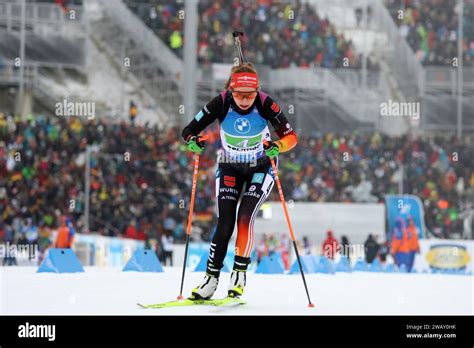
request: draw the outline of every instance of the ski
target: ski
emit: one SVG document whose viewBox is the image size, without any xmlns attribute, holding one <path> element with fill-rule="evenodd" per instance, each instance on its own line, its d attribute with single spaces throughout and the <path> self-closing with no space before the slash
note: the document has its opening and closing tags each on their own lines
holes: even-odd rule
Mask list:
<svg viewBox="0 0 474 348">
<path fill-rule="evenodd" d="M 226 297 L 221 299 L 201 300 L 193 300 L 191 299 L 177 300 L 161 303 L 144 305 L 137 303 L 138 306 L 145 309 L 157 309 L 164 308 L 179 307 L 201 305 L 215 306 L 238 305 L 242 305 L 247 303 L 239 298 L 231 297 Z"/>
</svg>

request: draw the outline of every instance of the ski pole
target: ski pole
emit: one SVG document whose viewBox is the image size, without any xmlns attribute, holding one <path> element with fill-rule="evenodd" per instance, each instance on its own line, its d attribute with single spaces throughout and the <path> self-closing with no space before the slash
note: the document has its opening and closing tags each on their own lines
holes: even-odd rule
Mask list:
<svg viewBox="0 0 474 348">
<path fill-rule="evenodd" d="M 278 172 L 273 158 L 270 158 L 271 163 L 278 189 L 280 198 L 282 204 L 290 234 L 296 255 L 304 285 L 309 303 L 307 307 L 314 307 L 314 305 L 311 301 L 308 289 L 300 259 L 299 253 L 297 247 L 293 230 L 287 208 L 280 181 L 278 176 Z M 265 140 L 264 145 L 267 149 L 271 144 Z"/>
<path fill-rule="evenodd" d="M 183 290 L 188 251 L 189 244 L 191 231 L 192 219 L 194 206 L 196 187 L 198 175 L 199 161 L 200 155 L 195 153 L 194 162 L 194 169 L 193 176 L 191 197 L 190 208 L 188 218 L 187 233 L 185 251 L 180 290 L 180 293 L 177 299 L 179 300 L 183 300 L 183 295 L 182 297 Z M 207 135 L 198 138 L 198 144 L 208 139 Z"/>
<path fill-rule="evenodd" d="M 240 62 L 240 64 L 244 64 L 244 59 L 239 36 L 244 36 L 244 33 L 239 31 L 234 31 L 232 34 L 234 39 L 234 43 L 237 48 L 239 56 Z"/>
</svg>

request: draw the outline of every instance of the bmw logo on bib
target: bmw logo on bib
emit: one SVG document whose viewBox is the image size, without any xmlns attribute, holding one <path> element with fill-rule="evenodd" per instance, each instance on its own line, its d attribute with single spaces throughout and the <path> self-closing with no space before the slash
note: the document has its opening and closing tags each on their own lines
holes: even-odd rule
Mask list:
<svg viewBox="0 0 474 348">
<path fill-rule="evenodd" d="M 237 132 L 241 134 L 245 134 L 249 132 L 250 130 L 250 121 L 244 118 L 239 118 L 235 121 L 234 126 L 234 128 Z"/>
</svg>

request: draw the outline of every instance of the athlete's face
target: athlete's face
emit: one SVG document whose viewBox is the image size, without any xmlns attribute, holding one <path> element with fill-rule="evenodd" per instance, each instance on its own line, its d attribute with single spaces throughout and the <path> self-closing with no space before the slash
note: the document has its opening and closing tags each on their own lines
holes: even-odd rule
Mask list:
<svg viewBox="0 0 474 348">
<path fill-rule="evenodd" d="M 253 103 L 257 95 L 257 91 L 253 88 L 249 87 L 238 87 L 231 91 L 235 102 L 236 102 L 237 106 L 243 110 L 245 110 L 249 108 Z"/>
</svg>

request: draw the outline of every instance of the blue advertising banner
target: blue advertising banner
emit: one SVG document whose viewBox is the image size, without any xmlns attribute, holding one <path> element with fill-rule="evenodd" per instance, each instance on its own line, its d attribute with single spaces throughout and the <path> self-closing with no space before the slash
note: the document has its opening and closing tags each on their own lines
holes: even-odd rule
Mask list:
<svg viewBox="0 0 474 348">
<path fill-rule="evenodd" d="M 412 217 L 416 226 L 418 233 L 418 238 L 423 240 L 425 233 L 425 229 L 423 205 L 419 197 L 412 195 L 386 195 L 385 200 L 388 224 L 388 240 L 392 240 L 392 235 L 395 225 L 396 219 L 400 217 L 404 219 L 407 223 L 409 217 Z"/>
</svg>

